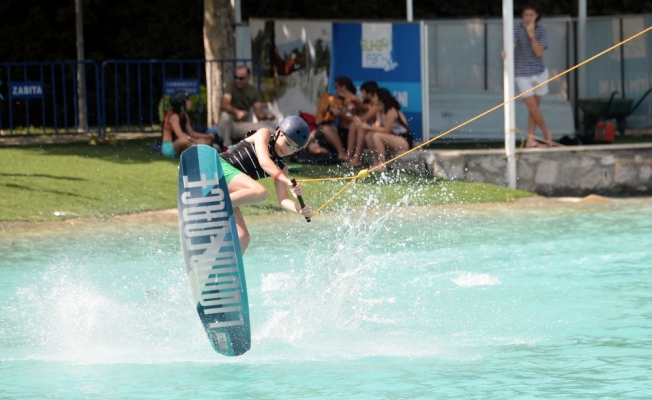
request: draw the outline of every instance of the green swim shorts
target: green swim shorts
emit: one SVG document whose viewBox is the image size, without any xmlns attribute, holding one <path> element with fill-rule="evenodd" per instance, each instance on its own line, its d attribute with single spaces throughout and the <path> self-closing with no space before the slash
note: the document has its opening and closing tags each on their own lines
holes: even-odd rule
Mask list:
<svg viewBox="0 0 652 400">
<path fill-rule="evenodd" d="M 224 174 L 225 179 L 227 184 L 228 185 L 235 176 L 239 174 L 242 174 L 243 172 L 239 170 L 226 161 L 220 157 L 221 164 Z"/>
</svg>

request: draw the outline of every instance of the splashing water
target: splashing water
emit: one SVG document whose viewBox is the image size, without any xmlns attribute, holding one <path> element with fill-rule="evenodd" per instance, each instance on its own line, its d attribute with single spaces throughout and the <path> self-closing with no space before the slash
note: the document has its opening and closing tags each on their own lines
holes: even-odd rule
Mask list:
<svg viewBox="0 0 652 400">
<path fill-rule="evenodd" d="M 486 286 L 491 286 L 496 285 L 500 283 L 498 278 L 493 276 L 489 274 L 476 274 L 469 272 L 461 272 L 451 281 L 461 287 Z"/>
<path fill-rule="evenodd" d="M 647 199 L 603 204 L 536 207 L 512 205 L 489 205 L 477 208 L 407 208 L 352 210 L 305 224 L 283 215 L 246 218 L 254 241 L 244 259 L 252 320 L 253 343 L 251 351 L 236 359 L 219 356 L 211 349 L 193 306 L 181 256 L 176 225 L 77 228 L 54 234 L 0 236 L 0 397 L 109 397 L 113 398 L 172 397 L 270 398 L 345 397 L 516 397 L 527 393 L 535 397 L 561 397 L 651 395 L 649 317 L 651 313 L 649 267 L 652 250 L 641 243 L 652 243 L 652 204 Z"/>
<path fill-rule="evenodd" d="M 265 305 L 276 309 L 262 327 L 259 336 L 261 340 L 272 338 L 286 340 L 291 344 L 314 350 L 316 345 L 325 352 L 343 350 L 350 352 L 355 350 L 341 343 L 342 332 L 360 330 L 362 322 L 374 317 L 369 315 L 369 299 L 364 299 L 364 294 L 378 284 L 372 275 L 376 267 L 369 260 L 369 247 L 387 219 L 389 212 L 368 224 L 365 212 L 355 223 L 345 217 L 332 243 L 325 249 L 311 248 L 307 250 L 305 265 L 302 271 L 271 273 L 264 276 L 261 287 Z M 287 293 L 287 298 L 279 297 L 278 293 Z"/>
</svg>

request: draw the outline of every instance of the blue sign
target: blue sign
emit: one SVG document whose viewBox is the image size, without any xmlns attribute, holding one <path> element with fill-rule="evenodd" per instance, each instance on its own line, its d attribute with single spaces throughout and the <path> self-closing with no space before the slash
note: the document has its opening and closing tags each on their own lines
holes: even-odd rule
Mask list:
<svg viewBox="0 0 652 400">
<path fill-rule="evenodd" d="M 180 90 L 186 90 L 189 94 L 194 95 L 200 94 L 200 81 L 197 79 L 164 79 L 164 95 L 170 95 Z"/>
<path fill-rule="evenodd" d="M 380 87 L 387 88 L 394 95 L 401 105 L 401 110 L 407 118 L 415 140 L 422 140 L 423 123 L 421 70 L 420 51 L 420 30 L 418 24 L 398 23 L 334 23 L 332 28 L 333 48 L 331 62 L 329 91 L 334 94 L 334 78 L 340 76 L 348 76 L 358 88 L 364 81 L 376 81 Z"/>
<path fill-rule="evenodd" d="M 9 88 L 10 98 L 23 98 L 27 99 L 42 98 L 44 91 L 43 86 L 43 82 L 11 82 Z"/>
</svg>

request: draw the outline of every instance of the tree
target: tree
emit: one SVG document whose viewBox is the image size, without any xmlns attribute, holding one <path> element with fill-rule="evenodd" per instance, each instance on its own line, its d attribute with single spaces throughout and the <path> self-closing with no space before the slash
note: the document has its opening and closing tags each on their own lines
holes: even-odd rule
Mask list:
<svg viewBox="0 0 652 400">
<path fill-rule="evenodd" d="M 226 59 L 235 59 L 235 17 L 233 8 L 230 0 L 204 0 L 204 47 L 206 63 L 207 103 L 207 122 L 209 126 L 216 124 L 219 119 L 220 109 L 220 102 L 222 95 L 222 77 L 226 74 L 233 73 L 232 65 L 219 63 L 211 60 Z"/>
</svg>

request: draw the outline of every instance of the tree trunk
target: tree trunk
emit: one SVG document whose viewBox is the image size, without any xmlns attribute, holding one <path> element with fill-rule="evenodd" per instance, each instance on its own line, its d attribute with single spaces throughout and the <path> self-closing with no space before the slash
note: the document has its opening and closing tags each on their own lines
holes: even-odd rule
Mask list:
<svg viewBox="0 0 652 400">
<path fill-rule="evenodd" d="M 77 112 L 78 116 L 77 127 L 77 132 L 81 133 L 87 131 L 86 104 L 85 69 L 84 58 L 85 58 L 84 51 L 83 19 L 82 8 L 82 0 L 75 0 L 76 41 L 77 59 L 78 63 L 76 65 L 77 95 Z"/>
<path fill-rule="evenodd" d="M 233 75 L 234 63 L 221 63 L 213 60 L 235 59 L 235 34 L 234 11 L 231 0 L 204 0 L 204 44 L 206 64 L 207 113 L 207 126 L 217 125 L 221 108 L 220 103 L 222 95 L 223 77 Z"/>
</svg>

